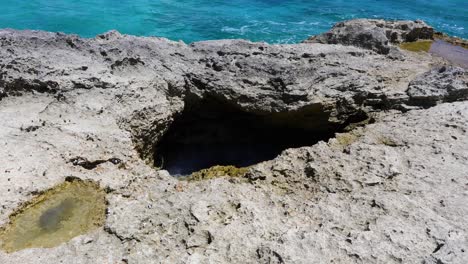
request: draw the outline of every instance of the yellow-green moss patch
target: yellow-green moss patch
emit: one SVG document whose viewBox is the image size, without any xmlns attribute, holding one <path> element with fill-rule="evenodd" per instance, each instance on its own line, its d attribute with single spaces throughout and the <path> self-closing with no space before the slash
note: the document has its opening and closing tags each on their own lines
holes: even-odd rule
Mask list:
<svg viewBox="0 0 468 264">
<path fill-rule="evenodd" d="M 387 145 L 385 146 L 396 147 L 400 145 L 392 139 L 384 136 L 381 136 L 378 140 L 380 144 Z"/>
<path fill-rule="evenodd" d="M 356 129 L 346 133 L 337 133 L 335 134 L 335 138 L 329 141 L 330 146 L 341 149 L 346 148 L 359 140 L 362 136 L 364 132 L 363 128 L 356 128 Z"/>
<path fill-rule="evenodd" d="M 400 44 L 400 48 L 406 50 L 416 52 L 422 52 L 420 51 L 428 52 L 430 49 L 432 45 L 433 41 L 429 40 L 430 41 L 422 41 L 408 42 Z"/>
<path fill-rule="evenodd" d="M 234 166 L 222 166 L 216 165 L 218 166 L 215 166 L 192 173 L 190 176 L 185 179 L 188 180 L 200 180 L 209 179 L 226 176 L 235 177 L 242 177 L 247 173 L 248 169 L 249 168 L 238 168 Z"/>
<path fill-rule="evenodd" d="M 28 248 L 48 248 L 57 246 L 68 241 L 74 237 L 84 234 L 98 227 L 103 225 L 105 218 L 106 204 L 105 195 L 105 191 L 100 188 L 97 183 L 90 181 L 84 181 L 77 179 L 73 179 L 48 190 L 34 198 L 11 215 L 10 216 L 10 222 L 0 230 L 0 247 L 7 252 L 13 252 Z"/>
<path fill-rule="evenodd" d="M 349 146 L 350 145 L 355 142 L 359 139 L 359 136 L 352 133 L 341 133 L 343 134 L 338 134 L 336 135 L 336 139 L 339 145 L 343 147 Z"/>
</svg>

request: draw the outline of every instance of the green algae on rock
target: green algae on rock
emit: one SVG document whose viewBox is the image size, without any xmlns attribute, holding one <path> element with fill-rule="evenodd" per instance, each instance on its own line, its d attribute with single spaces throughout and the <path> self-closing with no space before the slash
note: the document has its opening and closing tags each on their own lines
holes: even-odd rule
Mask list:
<svg viewBox="0 0 468 264">
<path fill-rule="evenodd" d="M 186 180 L 202 180 L 209 179 L 226 176 L 235 177 L 242 177 L 248 172 L 248 168 L 238 168 L 234 166 L 221 166 L 217 165 L 206 169 L 203 169 L 197 172 L 192 173 L 191 175 L 186 178 Z"/>
<path fill-rule="evenodd" d="M 430 49 L 433 43 L 432 39 L 428 41 L 423 41 L 407 42 L 400 44 L 400 48 L 406 50 L 416 52 L 424 51 L 425 52 L 429 52 Z"/>
<path fill-rule="evenodd" d="M 354 133 L 351 132 L 347 133 L 338 133 L 335 138 L 338 145 L 342 147 L 346 147 L 352 144 L 358 140 L 361 135 Z"/>
<path fill-rule="evenodd" d="M 84 234 L 100 226 L 104 223 L 106 206 L 105 191 L 99 188 L 98 184 L 92 181 L 84 181 L 77 179 L 72 179 L 46 191 L 36 197 L 15 212 L 10 217 L 10 223 L 0 229 L 0 247 L 7 252 L 13 252 L 28 248 L 48 248 L 57 246 L 68 241 L 74 237 Z"/>
</svg>

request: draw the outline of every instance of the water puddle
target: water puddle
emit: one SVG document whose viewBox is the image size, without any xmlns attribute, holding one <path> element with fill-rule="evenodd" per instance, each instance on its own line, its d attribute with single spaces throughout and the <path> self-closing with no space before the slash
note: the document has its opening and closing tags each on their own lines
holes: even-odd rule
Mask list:
<svg viewBox="0 0 468 264">
<path fill-rule="evenodd" d="M 460 41 L 459 45 L 455 45 L 449 42 L 442 39 L 436 39 L 434 40 L 423 40 L 412 42 L 408 42 L 400 44 L 399 47 L 402 49 L 415 52 L 427 52 L 441 57 L 456 65 L 466 68 L 468 68 L 468 50 L 466 47 L 466 42 Z"/>
<path fill-rule="evenodd" d="M 458 46 L 454 45 L 442 40 L 435 40 L 431 46 L 429 52 L 440 56 L 448 60 L 453 63 L 468 69 L 468 49 Z"/>
<path fill-rule="evenodd" d="M 84 234 L 104 224 L 105 217 L 106 203 L 104 190 L 100 189 L 97 183 L 90 181 L 84 181 L 77 179 L 71 179 L 59 185 L 44 192 L 33 199 L 10 216 L 10 223 L 0 229 L 0 247 L 7 252 L 13 252 L 28 248 L 48 248 L 57 246 L 68 241 L 74 237 Z"/>
</svg>

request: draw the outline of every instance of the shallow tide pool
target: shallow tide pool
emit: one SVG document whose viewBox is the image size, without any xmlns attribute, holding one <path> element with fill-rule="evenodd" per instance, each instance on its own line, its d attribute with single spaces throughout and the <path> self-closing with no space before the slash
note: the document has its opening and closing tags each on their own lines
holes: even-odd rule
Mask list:
<svg viewBox="0 0 468 264">
<path fill-rule="evenodd" d="M 74 237 L 84 234 L 100 226 L 104 223 L 106 206 L 105 193 L 96 183 L 89 181 L 84 181 L 76 180 L 67 181 L 46 191 L 35 197 L 20 208 L 10 216 L 10 223 L 0 229 L 0 248 L 8 252 L 12 252 L 28 248 L 48 248 L 57 246 L 68 241 Z"/>
</svg>

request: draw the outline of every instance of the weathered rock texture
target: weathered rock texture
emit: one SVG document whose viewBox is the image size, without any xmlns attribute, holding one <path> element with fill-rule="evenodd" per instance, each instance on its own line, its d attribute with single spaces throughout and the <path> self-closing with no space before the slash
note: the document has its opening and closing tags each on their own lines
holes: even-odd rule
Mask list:
<svg viewBox="0 0 468 264">
<path fill-rule="evenodd" d="M 387 56 L 359 47 L 323 44 L 270 45 L 239 40 L 204 41 L 188 45 L 159 38 L 133 37 L 110 32 L 92 39 L 83 39 L 70 35 L 33 31 L 1 30 L 0 35 L 0 189 L 0 225 L 8 224 L 8 215 L 39 192 L 62 182 L 68 176 L 94 180 L 107 190 L 108 207 L 105 227 L 50 249 L 28 249 L 9 254 L 0 251 L 0 263 L 42 263 L 47 262 L 104 263 L 468 263 L 468 225 L 465 220 L 468 213 L 467 175 L 468 165 L 468 128 L 467 71 L 429 54 L 400 51 L 398 56 Z M 181 181 L 151 166 L 157 143 L 186 106 L 207 98 L 286 126 L 300 127 L 316 133 L 352 130 L 326 142 L 287 150 L 276 158 L 250 167 L 244 177 L 225 177 L 199 181 Z M 420 22 L 397 27 L 395 40 L 409 40 L 412 30 L 427 26 Z M 374 45 L 372 39 L 363 38 L 360 42 L 344 43 L 359 46 Z M 365 120 L 374 120 L 374 124 L 358 127 Z M 365 26 L 376 22 L 357 21 Z M 421 39 L 425 29 L 416 34 Z"/>
<path fill-rule="evenodd" d="M 391 49 L 391 44 L 398 44 L 404 42 L 410 42 L 422 39 L 433 39 L 434 29 L 423 22 L 419 20 L 415 21 L 393 21 L 362 19 L 356 19 L 337 23 L 330 31 L 310 38 L 303 42 L 310 43 L 339 44 L 356 46 L 376 51 L 381 54 L 389 54 Z"/>
</svg>

